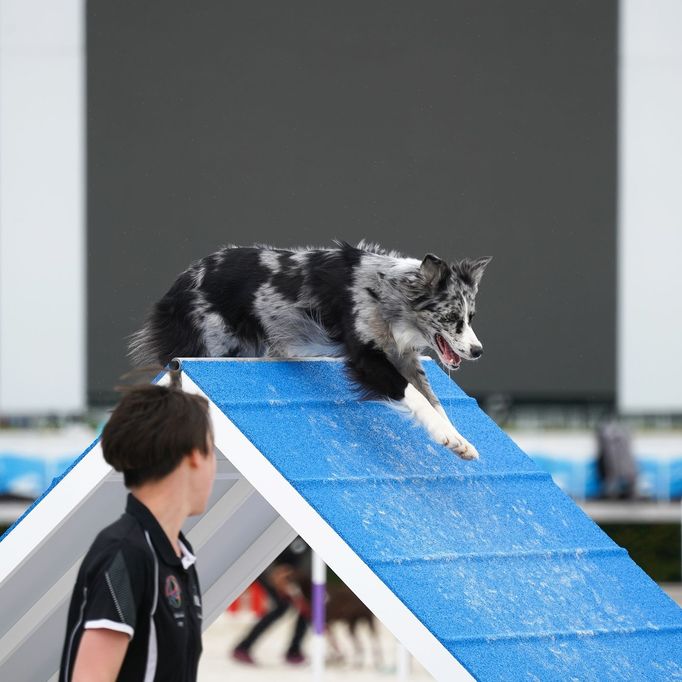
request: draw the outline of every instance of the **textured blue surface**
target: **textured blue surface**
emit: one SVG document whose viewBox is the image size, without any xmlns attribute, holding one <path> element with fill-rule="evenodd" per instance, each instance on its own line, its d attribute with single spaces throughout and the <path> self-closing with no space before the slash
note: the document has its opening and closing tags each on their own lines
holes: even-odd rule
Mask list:
<svg viewBox="0 0 682 682">
<path fill-rule="evenodd" d="M 493 680 L 682 680 L 682 610 L 655 585 L 517 446 L 432 362 L 424 362 L 430 381 L 454 424 L 480 450 L 481 460 L 467 463 L 429 440 L 425 432 L 395 410 L 378 403 L 359 402 L 339 362 L 303 362 L 185 361 L 182 368 L 477 680 Z"/>
<path fill-rule="evenodd" d="M 98 436 L 94 441 L 57 476 L 53 478 L 50 484 L 44 491 L 23 513 L 0 537 L 0 541 L 4 540 L 19 524 L 50 492 L 81 460 L 99 443 L 100 437 Z"/>
</svg>

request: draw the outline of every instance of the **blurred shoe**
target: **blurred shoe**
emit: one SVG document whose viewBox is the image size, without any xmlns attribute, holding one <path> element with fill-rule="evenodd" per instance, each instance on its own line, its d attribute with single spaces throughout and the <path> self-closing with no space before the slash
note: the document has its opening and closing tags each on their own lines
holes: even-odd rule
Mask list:
<svg viewBox="0 0 682 682">
<path fill-rule="evenodd" d="M 305 663 L 305 657 L 300 653 L 291 652 L 286 655 L 285 659 L 287 663 L 294 665 L 300 665 Z"/>
<path fill-rule="evenodd" d="M 248 651 L 244 649 L 237 648 L 233 650 L 232 657 L 234 660 L 244 664 L 255 665 L 255 662 Z"/>
</svg>

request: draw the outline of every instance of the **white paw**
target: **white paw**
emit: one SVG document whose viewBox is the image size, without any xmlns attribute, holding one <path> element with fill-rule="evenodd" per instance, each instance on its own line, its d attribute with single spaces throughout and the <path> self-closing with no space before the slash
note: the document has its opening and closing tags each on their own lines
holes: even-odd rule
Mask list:
<svg viewBox="0 0 682 682">
<path fill-rule="evenodd" d="M 479 455 L 475 447 L 464 438 L 451 423 L 447 415 L 441 405 L 432 406 L 423 395 L 416 390 L 412 385 L 408 384 L 405 393 L 405 398 L 401 403 L 408 408 L 436 442 L 447 447 L 460 457 L 467 460 L 478 459 Z"/>
<path fill-rule="evenodd" d="M 463 459 L 468 460 L 479 459 L 479 454 L 475 447 L 470 443 L 450 424 L 446 423 L 443 428 L 437 430 L 433 435 L 434 439 L 454 452 Z"/>
<path fill-rule="evenodd" d="M 460 444 L 460 448 L 454 450 L 462 459 L 469 460 L 474 460 L 479 459 L 479 454 L 476 448 L 470 443 L 466 439 L 462 438 Z"/>
</svg>

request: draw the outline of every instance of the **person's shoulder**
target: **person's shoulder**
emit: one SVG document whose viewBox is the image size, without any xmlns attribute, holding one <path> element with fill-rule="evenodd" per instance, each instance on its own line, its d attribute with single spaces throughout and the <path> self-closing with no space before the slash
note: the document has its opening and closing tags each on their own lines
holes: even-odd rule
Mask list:
<svg viewBox="0 0 682 682">
<path fill-rule="evenodd" d="M 93 542 L 84 560 L 84 564 L 95 570 L 105 567 L 120 554 L 130 569 L 138 568 L 143 570 L 146 565 L 153 563 L 153 557 L 145 537 L 144 530 L 136 519 L 130 515 L 124 513 L 120 518 L 100 531 Z"/>
<path fill-rule="evenodd" d="M 145 545 L 144 531 L 141 525 L 137 519 L 128 513 L 124 513 L 115 521 L 101 530 L 96 537 L 93 546 L 98 545 L 118 544 L 128 546 Z"/>
</svg>

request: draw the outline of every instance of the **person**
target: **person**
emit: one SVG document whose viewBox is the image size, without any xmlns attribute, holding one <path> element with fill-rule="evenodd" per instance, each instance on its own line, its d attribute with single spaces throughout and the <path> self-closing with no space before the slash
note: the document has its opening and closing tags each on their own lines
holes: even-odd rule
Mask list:
<svg viewBox="0 0 682 682">
<path fill-rule="evenodd" d="M 201 595 L 191 546 L 180 530 L 187 517 L 205 511 L 215 475 L 216 465 L 208 403 L 204 398 L 186 393 L 175 387 L 151 385 L 132 389 L 122 398 L 103 430 L 101 443 L 104 458 L 114 469 L 123 473 L 124 485 L 130 490 L 124 515 L 97 535 L 80 567 L 70 605 L 59 675 L 60 682 L 97 682 L 105 680 L 189 682 L 195 680 L 201 650 Z"/>
<path fill-rule="evenodd" d="M 601 492 L 603 497 L 613 499 L 632 499 L 637 497 L 638 491 L 638 474 L 636 462 L 632 450 L 632 436 L 626 424 L 613 415 L 598 425 L 597 432 L 597 471 L 601 484 Z"/>
<path fill-rule="evenodd" d="M 296 538 L 273 562 L 257 580 L 265 589 L 273 603 L 273 608 L 260 619 L 237 645 L 232 652 L 233 659 L 241 663 L 254 664 L 250 649 L 268 628 L 286 613 L 291 605 L 298 613 L 291 640 L 285 655 L 285 661 L 296 666 L 305 662 L 301 647 L 310 619 L 310 604 L 301 591 L 298 581 L 304 577 L 305 571 L 302 567 L 304 560 L 310 556 L 309 548 L 301 538 Z"/>
</svg>

